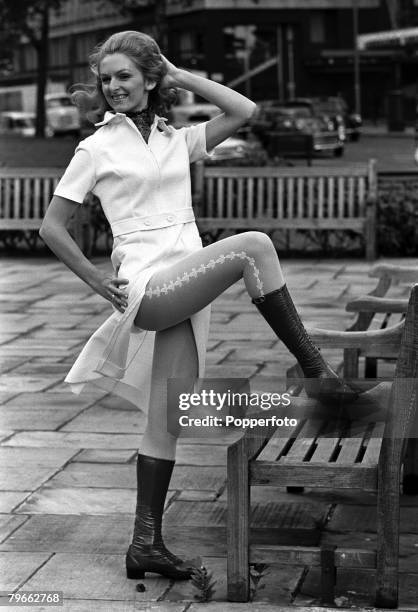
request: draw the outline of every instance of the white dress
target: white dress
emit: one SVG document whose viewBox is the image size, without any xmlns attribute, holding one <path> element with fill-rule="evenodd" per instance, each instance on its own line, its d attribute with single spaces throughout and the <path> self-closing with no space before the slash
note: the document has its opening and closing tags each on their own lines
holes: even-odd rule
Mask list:
<svg viewBox="0 0 418 612">
<path fill-rule="evenodd" d="M 111 261 L 119 277 L 129 279 L 128 291 L 128 306 L 123 314 L 116 310 L 100 327 L 88 341 L 65 379 L 75 393 L 79 393 L 91 384 L 126 398 L 146 413 L 148 406 L 155 332 L 140 329 L 133 324 L 148 281 L 155 271 L 173 263 L 202 247 L 192 208 L 189 164 L 207 156 L 204 124 L 176 130 L 165 125 L 164 120 L 156 116 L 147 144 L 133 122 L 123 113 L 106 113 L 104 121 L 97 125 L 101 127 L 91 136 L 81 142 L 55 191 L 56 195 L 81 203 L 89 190 L 99 197 L 104 212 L 111 226 L 114 239 Z M 197 347 L 199 376 L 203 377 L 210 311 L 208 307 L 190 317 Z M 174 290 L 176 278 L 161 290 L 167 292 Z"/>
</svg>

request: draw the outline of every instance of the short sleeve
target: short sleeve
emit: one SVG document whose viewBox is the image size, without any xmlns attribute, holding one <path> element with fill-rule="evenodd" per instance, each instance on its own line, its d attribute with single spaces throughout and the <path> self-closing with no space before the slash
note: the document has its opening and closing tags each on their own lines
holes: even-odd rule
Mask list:
<svg viewBox="0 0 418 612">
<path fill-rule="evenodd" d="M 183 132 L 189 153 L 190 162 L 192 163 L 196 161 L 210 157 L 211 153 L 207 151 L 206 144 L 206 129 L 207 121 L 202 123 L 182 128 L 178 131 Z"/>
<path fill-rule="evenodd" d="M 54 195 L 60 196 L 77 202 L 82 203 L 87 193 L 93 189 L 96 183 L 94 162 L 93 157 L 85 145 L 80 144 L 76 149 L 73 157 L 65 171 L 65 172 L 54 191 Z"/>
</svg>

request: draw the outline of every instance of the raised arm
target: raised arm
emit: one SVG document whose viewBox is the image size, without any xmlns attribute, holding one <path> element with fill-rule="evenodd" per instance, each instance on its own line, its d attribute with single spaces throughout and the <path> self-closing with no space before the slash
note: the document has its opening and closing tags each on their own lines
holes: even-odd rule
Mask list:
<svg viewBox="0 0 418 612">
<path fill-rule="evenodd" d="M 206 128 L 206 136 L 207 150 L 211 149 L 230 136 L 250 119 L 256 108 L 255 103 L 237 92 L 221 84 L 180 69 L 164 58 L 167 68 L 167 73 L 162 86 L 171 87 L 179 87 L 193 92 L 219 107 L 224 112 L 208 122 Z"/>
<path fill-rule="evenodd" d="M 120 279 L 112 275 L 102 272 L 87 259 L 69 234 L 67 227 L 69 221 L 74 213 L 77 202 L 58 196 L 54 195 L 48 208 L 39 232 L 40 236 L 57 257 L 80 278 L 90 286 L 93 290 L 112 303 L 120 312 L 124 312 L 127 305 L 126 289 L 122 286 L 128 284 L 128 279 Z"/>
</svg>

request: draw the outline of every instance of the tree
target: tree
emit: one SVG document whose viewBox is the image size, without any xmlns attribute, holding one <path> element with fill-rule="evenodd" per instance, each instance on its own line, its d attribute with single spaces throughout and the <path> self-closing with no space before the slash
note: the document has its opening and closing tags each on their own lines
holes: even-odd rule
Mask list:
<svg viewBox="0 0 418 612">
<path fill-rule="evenodd" d="M 133 17 L 142 11 L 151 9 L 152 11 L 153 35 L 162 49 L 166 50 L 168 43 L 167 9 L 168 0 L 103 0 L 106 2 L 111 2 L 125 14 L 131 15 Z"/>
<path fill-rule="evenodd" d="M 44 99 L 46 91 L 48 74 L 49 20 L 51 11 L 58 11 L 67 0 L 0 0 L 0 40 L 14 40 L 16 45 L 23 36 L 28 40 L 35 50 L 37 58 L 37 95 L 36 118 L 36 137 L 44 137 L 45 129 L 45 104 Z"/>
</svg>

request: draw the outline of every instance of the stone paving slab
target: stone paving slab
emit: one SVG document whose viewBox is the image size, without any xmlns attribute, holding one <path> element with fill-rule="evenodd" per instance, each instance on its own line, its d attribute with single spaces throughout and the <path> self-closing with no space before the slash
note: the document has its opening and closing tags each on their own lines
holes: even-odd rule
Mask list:
<svg viewBox="0 0 418 612">
<path fill-rule="evenodd" d="M 103 449 L 110 448 L 119 449 L 123 448 L 132 449 L 137 449 L 140 442 L 140 436 L 131 434 L 111 434 L 67 432 L 22 432 L 16 434 L 5 442 L 4 445 L 18 447 L 32 447 L 60 449 L 61 448 L 81 449 L 92 448 Z"/>
<path fill-rule="evenodd" d="M 58 411 L 48 408 L 31 407 L 16 409 L 15 406 L 4 405 L 0 407 L 0 427 L 6 427 L 15 430 L 23 429 L 30 430 L 55 430 L 61 427 L 81 411 L 77 406 L 65 408 L 62 408 Z"/>
<path fill-rule="evenodd" d="M 336 591 L 336 597 L 344 607 L 372 607 L 374 600 L 374 594 L 375 572 L 371 570 L 339 569 L 337 573 Z M 406 573 L 399 573 L 399 607 L 407 607 L 417 605 L 417 592 L 418 574 Z M 320 593 L 320 573 L 318 568 L 310 568 L 301 588 L 301 595 L 310 597 L 319 603 Z M 298 596 L 294 602 L 298 603 Z"/>
<path fill-rule="evenodd" d="M 56 393 L 52 391 L 49 391 L 44 393 L 37 393 L 27 392 L 21 393 L 6 403 L 7 407 L 12 407 L 17 411 L 34 406 L 41 406 L 44 410 L 48 409 L 52 411 L 59 411 L 62 409 L 66 410 L 71 407 L 76 407 L 80 412 L 92 404 L 94 400 L 90 399 L 85 395 L 75 395 L 70 392 L 66 395 L 62 393 Z"/>
<path fill-rule="evenodd" d="M 32 492 L 28 490 L 29 491 L 0 491 L 0 513 L 10 513 Z"/>
<path fill-rule="evenodd" d="M 221 466 L 226 466 L 227 452 L 227 448 L 222 445 L 210 445 L 206 444 L 196 445 L 190 445 L 182 443 L 177 446 L 176 463 L 177 466 L 184 465 Z"/>
<path fill-rule="evenodd" d="M 32 494 L 16 511 L 20 514 L 85 514 L 96 515 L 128 513 L 134 515 L 136 498 L 133 489 L 89 488 L 74 488 L 66 487 L 56 488 L 44 487 Z"/>
<path fill-rule="evenodd" d="M 186 612 L 187 604 L 183 603 L 147 603 L 143 601 L 135 599 L 136 593 L 134 593 L 131 598 L 126 597 L 124 601 L 96 599 L 70 599 L 64 595 L 63 607 L 58 609 L 68 612 Z M 30 608 L 31 612 L 51 612 L 51 605 L 39 606 L 32 605 Z M 0 606 L 7 606 L 7 598 L 0 598 Z M 12 610 L 26 610 L 27 608 L 13 606 Z"/>
<path fill-rule="evenodd" d="M 296 588 L 304 568 L 287 567 L 281 566 L 276 569 L 280 576 L 280 581 L 277 581 L 277 576 L 272 572 L 267 573 L 263 579 L 264 588 L 260 590 L 255 596 L 254 601 L 274 601 L 276 606 L 276 610 L 281 609 L 281 606 L 289 604 L 291 600 L 291 595 Z M 213 598 L 213 602 L 222 601 L 226 606 L 227 595 L 226 572 L 226 561 L 225 557 L 212 557 L 208 558 L 202 557 L 203 565 L 211 572 L 216 583 L 214 587 L 215 591 Z M 178 582 L 169 590 L 165 596 L 165 600 L 172 601 L 186 600 L 193 601 L 194 596 L 197 592 L 189 580 L 183 583 Z"/>
<path fill-rule="evenodd" d="M 0 391 L 8 392 L 12 391 L 17 393 L 22 392 L 28 392 L 43 391 L 59 382 L 63 378 L 62 375 L 55 376 L 53 375 L 45 375 L 40 376 L 32 375 L 22 375 L 8 374 L 7 377 L 2 377 L 0 384 Z M 14 347 L 13 352 L 16 350 L 20 350 L 15 348 Z"/>
<path fill-rule="evenodd" d="M 355 548 L 376 550 L 377 546 L 377 535 L 373 533 L 345 530 L 339 533 L 324 531 L 321 538 L 321 543 L 325 545 L 329 544 L 347 548 Z M 399 563 L 400 571 L 405 573 L 410 572 L 414 573 L 418 575 L 418 535 L 415 533 L 407 533 L 402 522 L 402 530 L 404 533 L 400 534 L 400 548 L 402 552 L 399 559 Z M 418 510 L 414 507 L 415 517 Z"/>
<path fill-rule="evenodd" d="M 136 452 L 129 450 L 123 450 L 117 449 L 113 450 L 90 449 L 84 450 L 77 454 L 72 460 L 72 462 L 91 463 L 127 463 L 133 460 L 136 456 Z"/>
<path fill-rule="evenodd" d="M 136 469 L 135 465 L 112 464 L 98 463 L 71 463 L 54 476 L 48 483 L 48 487 L 55 488 L 76 488 L 80 487 L 93 488 L 109 488 L 116 489 L 120 488 L 124 489 L 136 487 Z"/>
<path fill-rule="evenodd" d="M 81 554 L 75 554 L 57 553 L 25 583 L 25 589 L 36 591 L 47 589 L 51 591 L 58 590 L 63 591 L 69 598 L 86 598 L 110 600 L 121 600 L 126 597 L 141 601 L 155 601 L 161 597 L 169 585 L 169 579 L 157 577 L 148 578 L 146 592 L 142 594 L 136 592 L 135 588 L 137 581 L 127 579 L 125 572 L 125 555 Z"/>
<path fill-rule="evenodd" d="M 19 587 L 23 582 L 39 568 L 52 556 L 48 553 L 30 552 L 27 553 L 23 552 L 0 552 L 0 591 L 12 591 Z"/>
<path fill-rule="evenodd" d="M 74 515 L 50 514 L 34 515 L 30 517 L 15 514 L 15 518 L 25 523 L 0 545 L 0 550 L 4 551 L 49 552 L 102 554 L 124 553 L 129 545 L 134 523 L 134 508 L 130 514 L 95 515 L 82 514 Z M 130 493 L 130 497 L 134 498 L 136 494 Z"/>
<path fill-rule="evenodd" d="M 377 528 L 377 510 L 375 506 L 366 507 L 362 506 L 345 506 L 340 503 L 336 508 L 327 526 L 327 530 L 332 531 L 356 531 L 361 524 L 361 531 L 375 533 Z M 418 535 L 418 513 L 416 507 L 402 507 L 400 511 L 400 518 L 404 532 Z M 418 536 L 415 539 L 418 548 Z"/>
<path fill-rule="evenodd" d="M 41 376 L 45 375 L 46 369 L 50 375 L 51 374 L 59 376 L 58 380 L 62 380 L 66 375 L 68 371 L 68 366 L 65 364 L 55 360 L 48 361 L 42 357 L 35 357 L 28 361 L 13 369 L 13 375 L 23 376 L 27 375 L 36 376 Z"/>
<path fill-rule="evenodd" d="M 86 410 L 80 415 L 74 418 L 61 428 L 61 432 L 76 432 L 117 433 L 142 434 L 146 426 L 146 415 L 137 409 L 135 411 L 119 409 L 118 404 L 116 399 L 114 409 L 104 407 L 101 405 L 94 406 Z"/>
<path fill-rule="evenodd" d="M 27 517 L 8 514 L 0 514 L 0 543 L 7 538 L 27 520 Z"/>
</svg>

